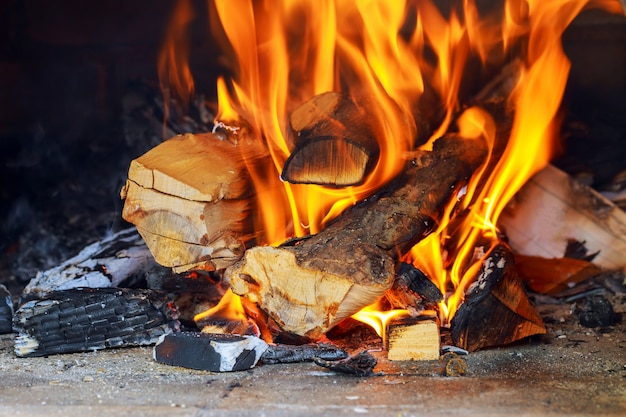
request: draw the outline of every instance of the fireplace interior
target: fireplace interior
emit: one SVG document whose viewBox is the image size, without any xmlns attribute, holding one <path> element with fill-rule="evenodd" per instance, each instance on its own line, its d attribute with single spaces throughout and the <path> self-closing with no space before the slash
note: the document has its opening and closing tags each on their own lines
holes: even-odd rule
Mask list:
<svg viewBox="0 0 626 417">
<path fill-rule="evenodd" d="M 230 70 L 211 31 L 207 1 L 112 1 L 93 3 L 77 1 L 11 0 L 0 3 L 0 149 L 2 185 L 0 192 L 0 283 L 6 287 L 16 308 L 20 294 L 36 274 L 61 264 L 91 243 L 102 241 L 132 226 L 120 217 L 125 203 L 120 198 L 132 161 L 178 133 L 210 133 L 217 110 L 216 79 Z M 323 340 L 342 343 L 352 354 L 367 350 L 378 362 L 372 373 L 349 375 L 308 362 L 285 365 L 261 365 L 243 372 L 218 373 L 170 366 L 154 361 L 151 347 L 137 347 L 17 359 L 11 333 L 0 336 L 0 366 L 8 381 L 0 389 L 0 413 L 62 414 L 67 406 L 76 414 L 94 406 L 103 414 L 257 415 L 261 409 L 271 415 L 310 415 L 375 413 L 381 415 L 423 415 L 467 411 L 469 415 L 622 414 L 626 409 L 626 340 L 622 318 L 625 310 L 626 268 L 599 268 L 577 283 L 547 294 L 523 284 L 547 331 L 504 346 L 494 346 L 464 354 L 449 346 L 451 356 L 425 361 L 389 361 L 380 338 L 371 328 L 354 321 L 338 326 Z M 625 16 L 599 10 L 584 10 L 562 35 L 563 47 L 572 64 L 560 110 L 560 148 L 552 164 L 577 181 L 605 195 L 618 210 L 626 209 L 626 20 Z M 192 103 L 187 106 L 164 94 L 157 66 L 164 43 L 171 34 L 170 20 L 182 2 L 189 5 L 194 17 L 188 27 L 190 67 L 195 83 Z M 488 76 L 467 76 L 476 84 L 464 83 L 465 98 L 473 96 L 490 80 Z M 599 316 L 606 307 L 611 310 L 609 323 L 585 322 L 585 318 Z M 475 1 L 482 11 L 502 6 L 496 0 Z M 442 345 L 452 345 L 450 331 L 442 328 Z M 443 14 L 455 1 L 435 0 Z M 621 227 L 621 240 L 626 240 L 626 224 Z M 578 242 L 579 255 L 586 242 Z M 132 284 L 141 288 L 145 281 Z"/>
</svg>

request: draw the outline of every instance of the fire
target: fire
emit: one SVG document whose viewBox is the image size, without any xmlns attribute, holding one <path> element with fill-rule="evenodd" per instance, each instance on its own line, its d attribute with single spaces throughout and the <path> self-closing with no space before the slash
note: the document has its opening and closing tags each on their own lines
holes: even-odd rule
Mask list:
<svg viewBox="0 0 626 417">
<path fill-rule="evenodd" d="M 397 309 L 382 311 L 382 307 L 379 302 L 364 308 L 352 316 L 352 318 L 368 325 L 373 328 L 376 333 L 381 337 L 383 346 L 386 346 L 387 332 L 387 325 L 391 319 L 409 315 L 409 311 L 404 309 Z"/>
<path fill-rule="evenodd" d="M 233 77 L 222 77 L 217 81 L 218 121 L 232 126 L 247 125 L 265 145 L 273 163 L 268 166 L 249 165 L 259 202 L 256 227 L 259 244 L 278 244 L 290 237 L 316 233 L 341 212 L 388 183 L 402 170 L 407 153 L 419 146 L 427 150 L 434 140 L 456 125 L 461 137 L 482 137 L 492 145 L 498 140 L 495 121 L 484 109 L 473 107 L 461 112 L 461 104 L 481 78 L 471 72 L 488 74 L 515 56 L 521 63 L 507 106 L 514 110 L 511 131 L 503 153 L 493 156 L 486 167 L 476 173 L 457 202 L 452 202 L 437 231 L 414 247 L 409 256 L 414 265 L 436 280 L 447 297 L 441 308 L 445 319 L 451 318 L 480 265 L 481 254 L 475 251 L 479 240 L 497 241 L 497 221 L 505 205 L 526 181 L 551 160 L 558 127 L 558 111 L 570 66 L 559 41 L 564 30 L 585 6 L 599 6 L 614 12 L 620 10 L 618 1 L 562 0 L 505 0 L 503 9 L 490 14 L 478 9 L 472 0 L 457 1 L 447 13 L 428 0 L 401 1 L 355 0 L 285 1 L 209 0 L 209 17 L 216 39 L 221 39 L 230 55 Z M 375 168 L 362 185 L 336 189 L 314 185 L 294 185 L 280 181 L 280 172 L 293 147 L 288 116 L 301 102 L 326 91 L 340 91 L 357 102 L 368 101 L 376 110 L 370 115 L 377 127 L 381 156 Z M 168 80 L 179 98 L 188 99 L 193 89 L 182 33 L 192 16 L 188 0 L 180 0 L 160 62 L 162 80 Z M 430 131 L 423 131 L 424 118 L 439 121 Z M 378 332 L 384 329 L 384 319 L 379 319 Z"/>
</svg>

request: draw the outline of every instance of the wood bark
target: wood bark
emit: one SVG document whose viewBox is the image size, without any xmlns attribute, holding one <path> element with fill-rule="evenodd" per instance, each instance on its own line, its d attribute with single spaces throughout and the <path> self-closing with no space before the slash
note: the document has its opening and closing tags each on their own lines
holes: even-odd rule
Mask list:
<svg viewBox="0 0 626 417">
<path fill-rule="evenodd" d="M 125 202 L 122 214 L 123 218 L 136 226 L 158 263 L 180 272 L 195 269 L 215 270 L 225 268 L 241 257 L 245 241 L 251 238 L 252 227 L 249 221 L 250 195 L 250 180 L 246 168 L 246 161 L 256 157 L 261 153 L 254 141 L 243 134 L 237 144 L 219 138 L 212 134 L 193 135 L 188 133 L 168 140 L 131 162 L 127 182 L 122 192 Z"/>
<path fill-rule="evenodd" d="M 497 243 L 484 259 L 483 265 L 474 282 L 468 291 L 464 302 L 457 311 L 451 323 L 451 336 L 455 345 L 467 350 L 473 351 L 488 347 L 506 345 L 529 336 L 547 333 L 542 320 L 530 303 L 517 273 L 513 255 L 509 247 L 502 243 Z"/>
<path fill-rule="evenodd" d="M 255 302 L 286 331 L 311 338 L 318 338 L 340 321 L 376 301 L 394 282 L 396 260 L 416 243 L 436 228 L 436 220 L 479 165 L 484 162 L 487 154 L 485 141 L 464 139 L 450 134 L 436 141 L 431 152 L 423 152 L 420 157 L 407 163 L 407 169 L 382 192 L 374 195 L 348 210 L 317 234 L 276 247 L 255 247 L 247 250 L 242 260 L 226 270 L 225 275 L 235 293 L 246 297 Z"/>
<path fill-rule="evenodd" d="M 317 184 L 338 187 L 357 185 L 363 182 L 374 166 L 378 159 L 380 151 L 375 132 L 368 119 L 367 113 L 360 108 L 349 98 L 337 92 L 327 92 L 314 97 L 297 108 L 291 115 L 291 127 L 294 133 L 295 148 L 285 163 L 281 176 L 285 181 L 294 183 Z"/>
</svg>

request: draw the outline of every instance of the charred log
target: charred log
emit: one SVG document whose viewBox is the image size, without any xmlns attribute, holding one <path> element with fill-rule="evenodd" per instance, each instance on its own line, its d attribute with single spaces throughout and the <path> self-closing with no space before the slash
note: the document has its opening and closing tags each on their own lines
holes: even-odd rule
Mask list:
<svg viewBox="0 0 626 417">
<path fill-rule="evenodd" d="M 26 302 L 16 311 L 13 321 L 13 327 L 16 333 L 15 346 L 15 354 L 20 357 L 42 356 L 54 354 L 96 350 L 114 347 L 134 346 L 154 344 L 161 336 L 170 332 L 177 327 L 176 313 L 167 302 L 166 294 L 156 291 L 106 288 L 96 289 L 76 289 L 49 293 L 42 298 Z"/>
<path fill-rule="evenodd" d="M 464 303 L 460 306 L 451 323 L 451 334 L 453 342 L 458 346 L 470 351 L 474 351 L 488 347 L 505 345 L 533 335 L 547 333 L 542 320 L 530 303 L 516 271 L 514 259 L 510 249 L 504 243 L 498 243 L 484 259 L 482 267 L 474 283 L 467 293 Z"/>
</svg>

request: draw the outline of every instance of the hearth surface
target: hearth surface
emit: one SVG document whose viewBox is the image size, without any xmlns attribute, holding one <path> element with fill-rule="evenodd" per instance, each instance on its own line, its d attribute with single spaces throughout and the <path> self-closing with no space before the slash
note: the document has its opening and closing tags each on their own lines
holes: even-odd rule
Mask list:
<svg viewBox="0 0 626 417">
<path fill-rule="evenodd" d="M 280 416 L 357 415 L 365 414 L 381 416 L 460 415 L 472 416 L 500 415 L 598 415 L 621 416 L 626 412 L 626 331 L 623 322 L 602 330 L 584 328 L 568 313 L 569 305 L 543 305 L 541 311 L 556 320 L 558 324 L 547 324 L 548 334 L 544 337 L 512 346 L 475 352 L 465 357 L 468 365 L 467 375 L 460 377 L 444 377 L 439 361 L 409 362 L 389 362 L 382 352 L 372 352 L 379 360 L 376 377 L 356 377 L 337 374 L 311 363 L 280 365 L 260 365 L 247 372 L 215 373 L 187 369 L 159 364 L 152 359 L 152 348 L 111 349 L 95 352 L 20 359 L 13 355 L 13 335 L 5 335 L 0 338 L 0 370 L 3 380 L 0 389 L 0 415 L 45 415 L 49 417 L 94 413 L 98 415 L 169 416 L 257 415 Z M 364 347 L 374 350 L 379 343 L 373 337 Z M 618 313 L 623 314 L 624 304 L 623 300 L 614 304 Z M 558 323 L 561 316 L 566 322 Z"/>
</svg>

